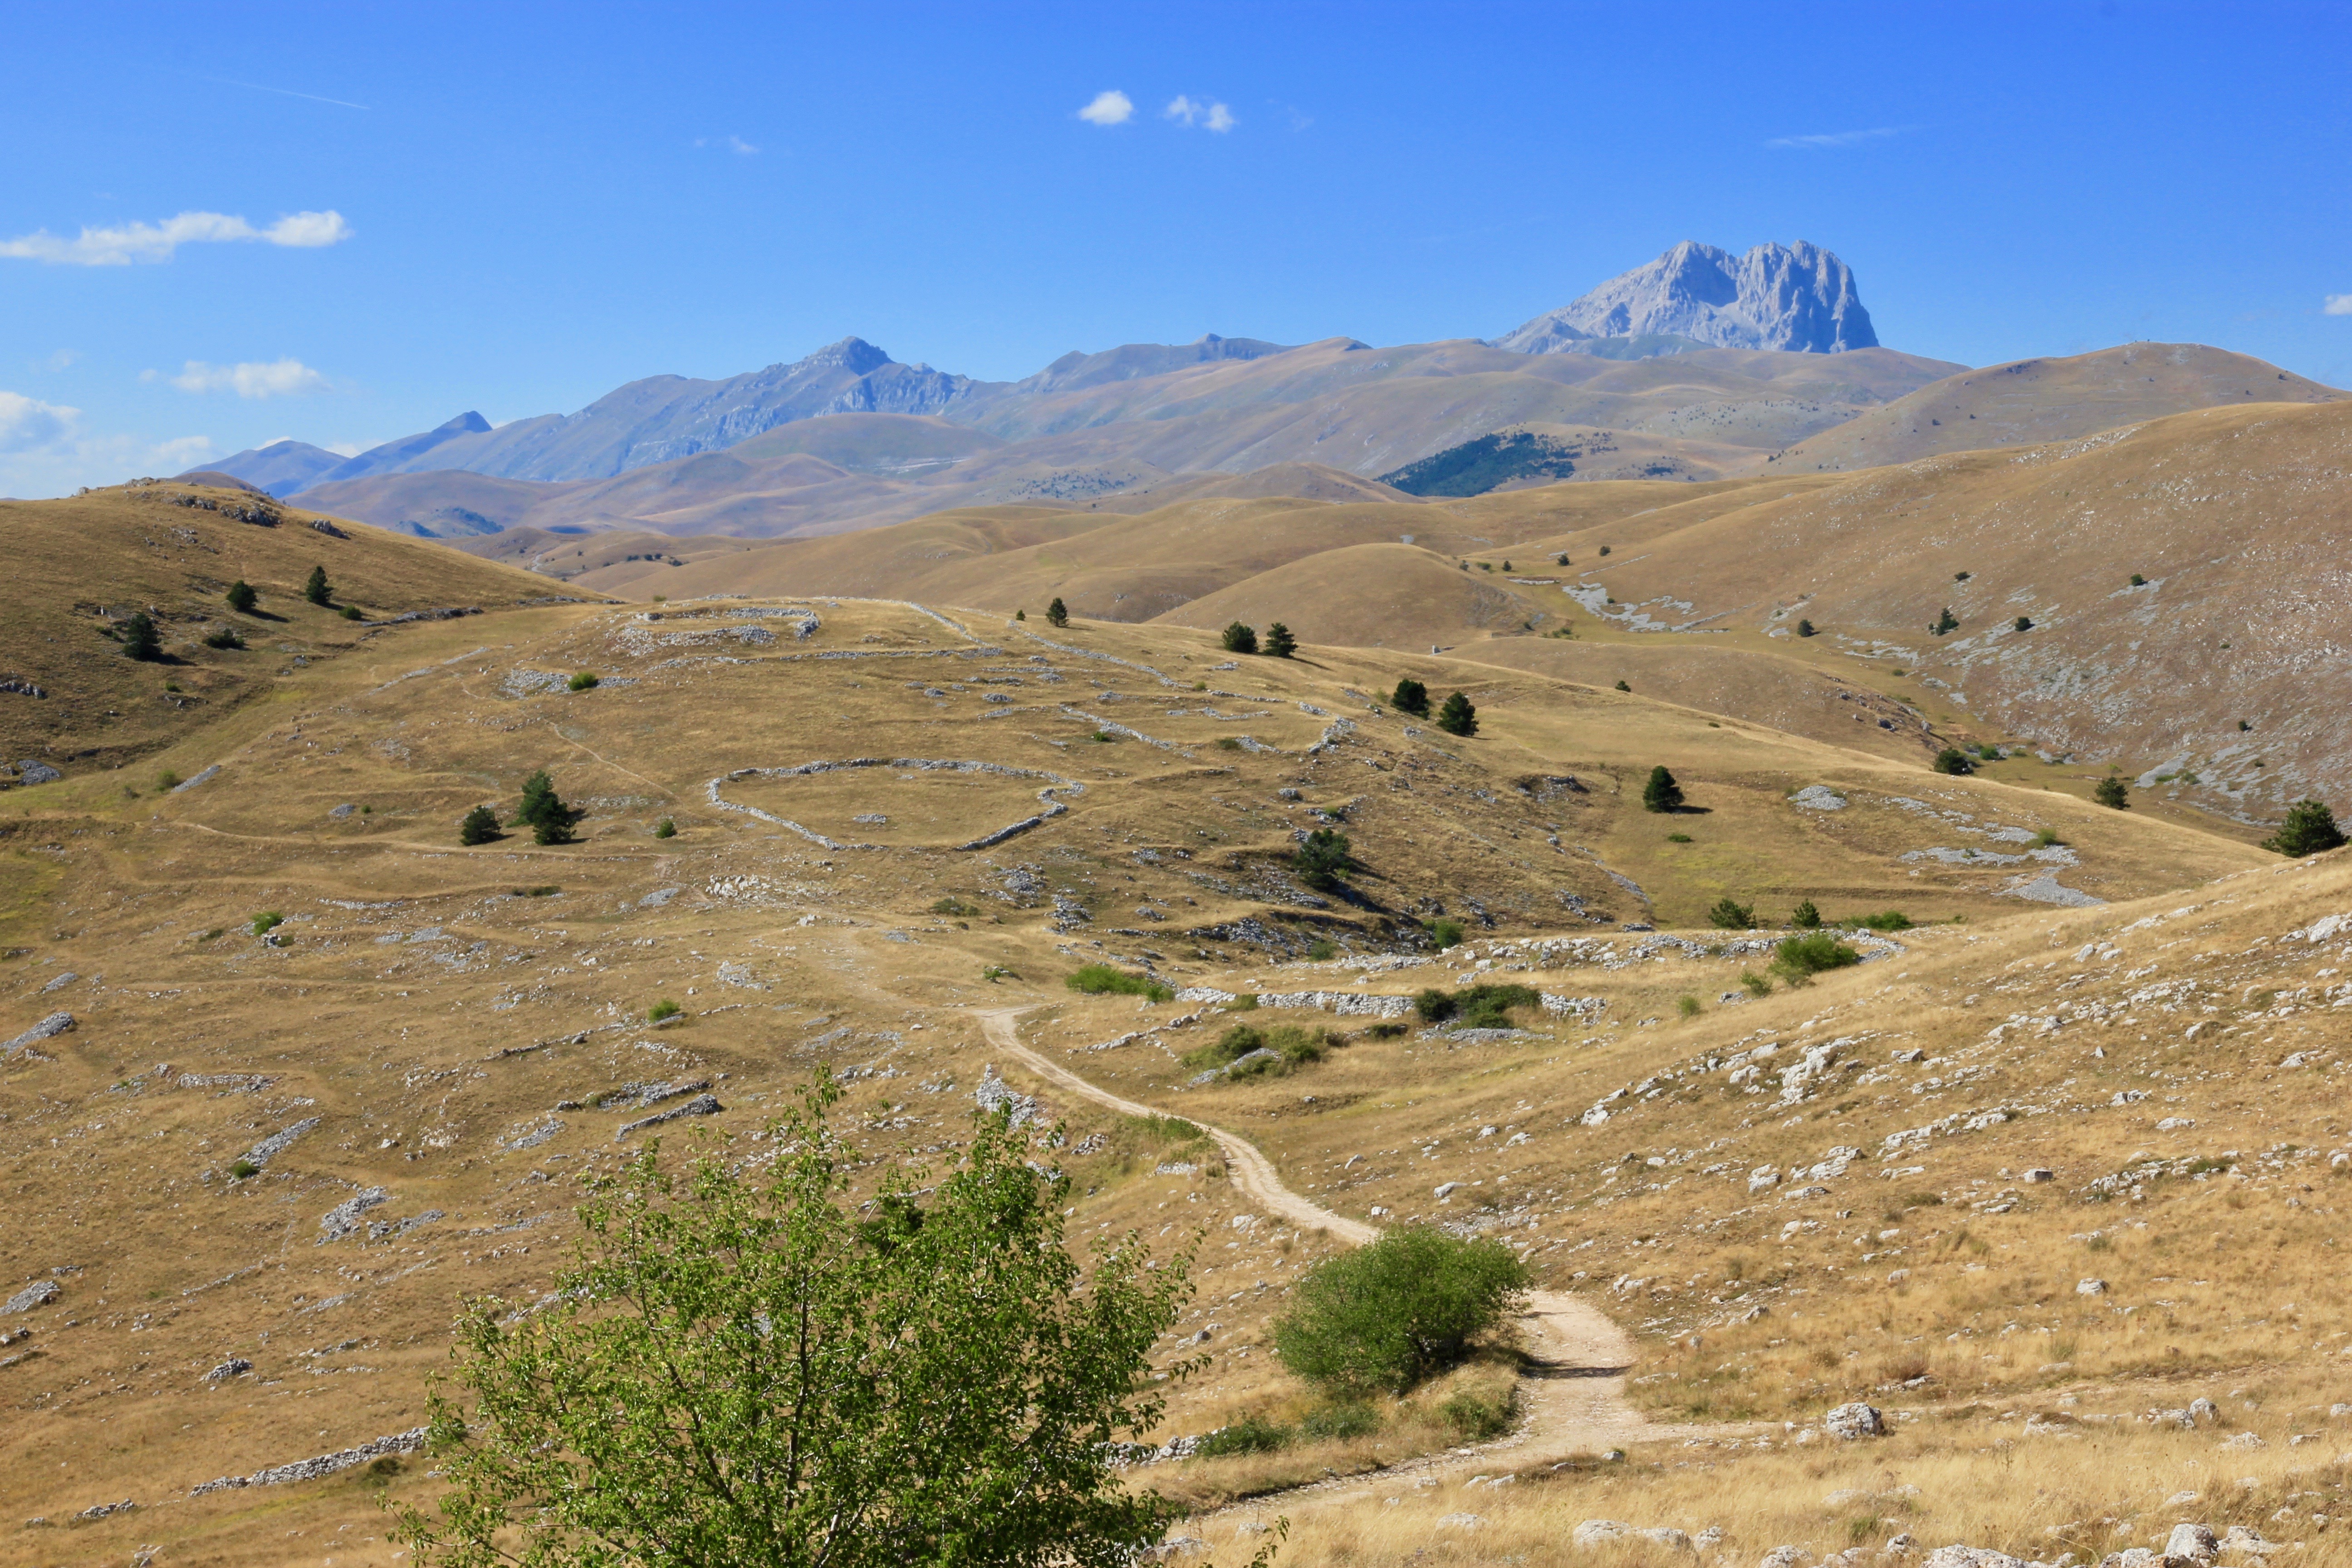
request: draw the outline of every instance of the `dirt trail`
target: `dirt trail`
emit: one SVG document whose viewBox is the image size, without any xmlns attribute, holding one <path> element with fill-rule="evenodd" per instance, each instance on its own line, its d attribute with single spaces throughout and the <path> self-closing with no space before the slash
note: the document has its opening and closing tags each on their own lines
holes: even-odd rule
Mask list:
<svg viewBox="0 0 2352 1568">
<path fill-rule="evenodd" d="M 1520 1388 L 1525 1418 L 1510 1435 L 1496 1441 L 1396 1465 L 1370 1477 L 1339 1478 L 1297 1489 L 1305 1492 L 1342 1490 L 1405 1475 L 1485 1463 L 1488 1468 L 1507 1452 L 1507 1464 L 1519 1465 L 1635 1442 L 1732 1433 L 1734 1428 L 1662 1426 L 1652 1422 L 1626 1400 L 1624 1373 L 1635 1358 L 1632 1342 L 1605 1314 L 1573 1294 L 1556 1291 L 1531 1291 L 1521 1323 L 1525 1348 L 1536 1363 Z M 1189 1117 L 1217 1142 L 1241 1191 L 1261 1208 L 1302 1227 L 1321 1229 L 1354 1246 L 1376 1239 L 1378 1227 L 1324 1209 L 1284 1186 L 1269 1159 L 1242 1137 Z M 1052 1084 L 1126 1115 L 1163 1115 L 1171 1113 L 1113 1095 L 1020 1043 L 1014 1027 L 1020 1008 L 980 1011 L 981 1026 L 992 1046 Z"/>
</svg>

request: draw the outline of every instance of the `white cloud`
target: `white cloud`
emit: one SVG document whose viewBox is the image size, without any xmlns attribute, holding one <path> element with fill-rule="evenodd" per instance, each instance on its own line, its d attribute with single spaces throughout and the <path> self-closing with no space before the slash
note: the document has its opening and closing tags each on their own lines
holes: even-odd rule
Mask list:
<svg viewBox="0 0 2352 1568">
<path fill-rule="evenodd" d="M 1193 100 L 1188 95 L 1180 94 L 1164 108 L 1162 116 L 1188 128 L 1198 124 L 1216 133 L 1230 131 L 1236 122 L 1227 104 Z"/>
<path fill-rule="evenodd" d="M 205 212 L 184 212 L 158 224 L 136 222 L 111 227 L 84 227 L 74 239 L 63 239 L 44 230 L 0 243 L 0 258 L 33 259 L 50 264 L 96 266 L 168 261 L 181 244 L 214 242 L 262 242 L 281 247 L 309 248 L 328 247 L 351 237 L 353 231 L 339 213 L 331 210 L 286 215 L 266 228 L 257 228 L 241 216 Z"/>
<path fill-rule="evenodd" d="M 2336 316 L 2352 316 L 2352 294 L 2336 294 L 2326 296 L 2323 307 L 2323 313 Z"/>
<path fill-rule="evenodd" d="M 21 454 L 53 448 L 64 443 L 71 434 L 79 417 L 79 409 L 53 405 L 11 392 L 0 391 L 0 453 Z"/>
<path fill-rule="evenodd" d="M 170 380 L 173 385 L 190 394 L 231 390 L 242 398 L 261 399 L 275 395 L 293 395 L 330 390 L 330 384 L 323 374 L 289 357 L 268 363 L 242 363 L 233 365 L 215 365 L 197 361 L 186 361 L 183 372 Z M 155 379 L 159 373 L 149 372 L 142 379 Z"/>
<path fill-rule="evenodd" d="M 1086 106 L 1077 111 L 1078 118 L 1098 126 L 1110 126 L 1125 123 L 1133 116 L 1134 103 L 1122 90 L 1111 89 L 1100 93 Z"/>
<path fill-rule="evenodd" d="M 1843 148 L 1901 135 L 1908 127 L 1878 127 L 1836 132 L 1787 136 L 1769 139 L 1762 144 L 1767 148 L 1787 150 L 1821 150 Z"/>
<path fill-rule="evenodd" d="M 740 155 L 754 155 L 760 151 L 758 147 L 731 133 L 726 140 L 731 151 Z"/>
</svg>

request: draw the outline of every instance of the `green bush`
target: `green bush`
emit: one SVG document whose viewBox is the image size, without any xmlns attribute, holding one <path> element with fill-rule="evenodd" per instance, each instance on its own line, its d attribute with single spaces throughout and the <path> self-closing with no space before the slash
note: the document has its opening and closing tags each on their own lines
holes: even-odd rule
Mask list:
<svg viewBox="0 0 2352 1568">
<path fill-rule="evenodd" d="M 331 589 L 322 565 L 314 565 L 305 583 L 303 595 L 308 602 L 318 606 L 326 606 L 331 604 Z"/>
<path fill-rule="evenodd" d="M 1048 624 L 1058 628 L 1066 627 L 1069 620 L 1068 613 L 1061 598 L 1057 595 L 1050 603 L 1045 613 Z"/>
<path fill-rule="evenodd" d="M 2025 632 L 2033 628 L 2034 624 L 2031 618 L 2023 616 L 2016 616 L 2013 625 L 2013 629 L 2017 632 Z"/>
<path fill-rule="evenodd" d="M 1613 689 L 1617 691 L 1630 694 L 1632 689 L 1626 679 L 1621 679 L 1614 685 Z"/>
<path fill-rule="evenodd" d="M 2347 842 L 2327 805 L 2319 800 L 2307 798 L 2291 805 L 2278 832 L 2262 842 L 2262 847 L 2290 858 L 2301 858 L 2343 847 Z"/>
<path fill-rule="evenodd" d="M 1816 628 L 1813 623 L 1807 619 L 1801 618 L 1795 629 L 1796 635 L 1800 637 L 1811 637 L 1816 635 Z"/>
<path fill-rule="evenodd" d="M 1930 628 L 1932 634 L 1939 637 L 1958 627 L 1960 624 L 1953 615 L 1949 607 L 1946 606 L 1941 612 L 1937 620 Z"/>
<path fill-rule="evenodd" d="M 1148 975 L 1122 971 L 1106 963 L 1093 963 L 1084 965 L 1066 978 L 1066 984 L 1072 991 L 1087 994 L 1116 994 L 1143 995 L 1156 1003 L 1172 1000 L 1173 993 L 1170 987 Z"/>
<path fill-rule="evenodd" d="M 247 1160 L 240 1158 L 230 1165 L 229 1170 L 232 1178 L 239 1180 L 246 1179 L 258 1173 L 261 1167 Z"/>
<path fill-rule="evenodd" d="M 1753 906 L 1742 906 L 1727 895 L 1716 902 L 1708 910 L 1710 924 L 1718 929 L 1732 930 L 1751 930 L 1755 924 Z"/>
<path fill-rule="evenodd" d="M 1847 926 L 1883 931 L 1895 931 L 1911 929 L 1914 923 L 1905 913 L 1895 910 L 1877 913 L 1849 917 L 1838 923 Z"/>
<path fill-rule="evenodd" d="M 2128 578 L 2129 585 L 2133 587 L 2138 587 L 2146 584 L 2147 579 L 2140 573 L 2132 573 Z"/>
<path fill-rule="evenodd" d="M 1228 624 L 1220 636 L 1222 647 L 1227 652 L 1254 656 L 1258 650 L 1257 635 L 1253 628 L 1236 620 Z"/>
<path fill-rule="evenodd" d="M 350 621 L 357 621 L 364 618 L 362 611 L 355 606 L 346 605 L 340 607 L 337 612 L 341 618 Z"/>
<path fill-rule="evenodd" d="M 1327 939 L 1316 939 L 1308 944 L 1307 956 L 1311 962 L 1326 962 L 1337 957 L 1339 951 L 1336 944 Z"/>
<path fill-rule="evenodd" d="M 1289 1445 L 1295 1436 L 1290 1428 L 1265 1419 L 1252 1413 L 1202 1438 L 1193 1450 L 1195 1456 L 1208 1458 L 1279 1451 Z"/>
<path fill-rule="evenodd" d="M 1413 1007 L 1417 1016 L 1425 1023 L 1441 1023 L 1453 1016 L 1459 1007 L 1452 994 L 1441 989 L 1432 987 L 1423 990 L 1414 999 Z"/>
<path fill-rule="evenodd" d="M 257 605 L 258 596 L 255 590 L 244 580 L 239 579 L 231 585 L 226 595 L 226 602 L 233 611 L 242 614 L 251 614 Z"/>
<path fill-rule="evenodd" d="M 1656 814 L 1670 814 L 1681 809 L 1685 803 L 1684 792 L 1671 772 L 1662 763 L 1653 767 L 1643 788 L 1643 804 L 1645 810 Z"/>
<path fill-rule="evenodd" d="M 1454 1394 L 1439 1405 L 1439 1415 L 1462 1440 L 1477 1441 L 1497 1436 L 1508 1428 L 1516 1414 L 1516 1394 L 1509 1390 L 1492 1397 L 1467 1389 Z"/>
<path fill-rule="evenodd" d="M 1425 718 L 1430 713 L 1430 700 L 1425 684 L 1411 679 L 1401 679 L 1397 683 L 1391 697 L 1391 705 L 1401 712 Z"/>
<path fill-rule="evenodd" d="M 1280 1025 L 1264 1028 L 1249 1024 L 1237 1024 L 1228 1028 L 1218 1039 L 1196 1048 L 1179 1058 L 1187 1068 L 1196 1072 L 1227 1066 L 1256 1051 L 1272 1051 L 1280 1061 L 1263 1058 L 1240 1070 L 1235 1076 L 1254 1076 L 1260 1073 L 1283 1072 L 1321 1059 L 1328 1050 L 1342 1044 L 1342 1037 L 1328 1030 L 1312 1031 L 1297 1025 Z"/>
<path fill-rule="evenodd" d="M 1740 984 L 1749 995 L 1759 997 L 1769 995 L 1771 992 L 1771 982 L 1767 976 L 1751 971 L 1745 971 L 1740 977 Z"/>
<path fill-rule="evenodd" d="M 1346 1401 L 1321 1407 L 1307 1414 L 1298 1424 L 1301 1436 L 1310 1440 L 1348 1440 L 1371 1436 L 1379 1431 L 1381 1424 L 1379 1413 L 1370 1404 L 1358 1401 Z"/>
<path fill-rule="evenodd" d="M 1954 775 L 1965 775 L 1973 773 L 1973 765 L 1967 754 L 1956 747 L 1948 746 L 1937 753 L 1932 763 L 1933 771 L 1940 774 Z"/>
<path fill-rule="evenodd" d="M 285 917 L 279 912 L 272 910 L 258 913 L 252 918 L 250 924 L 251 933 L 256 936 L 265 936 L 284 922 Z"/>
<path fill-rule="evenodd" d="M 684 1011 L 680 1005 L 673 1000 L 666 998 L 658 1001 L 650 1007 L 646 1016 L 647 1023 L 656 1023 L 679 1016 Z"/>
<path fill-rule="evenodd" d="M 2054 829 L 2045 827 L 2036 831 L 2035 839 L 2038 847 L 2046 847 L 2063 845 L 2065 841 Z"/>
<path fill-rule="evenodd" d="M 1409 1032 L 1406 1025 L 1391 1021 L 1382 1021 L 1367 1026 L 1362 1032 L 1365 1037 L 1377 1040 L 1384 1040 L 1401 1037 Z"/>
<path fill-rule="evenodd" d="M 1524 984 L 1483 982 L 1448 993 L 1433 988 L 1421 992 L 1414 1001 L 1415 1011 L 1425 1022 L 1437 1023 L 1452 1020 L 1460 1027 L 1503 1028 L 1513 1026 L 1510 1009 L 1540 1007 L 1540 994 Z"/>
<path fill-rule="evenodd" d="M 1678 999 L 1677 1007 L 1681 1016 L 1685 1017 L 1696 1017 L 1703 1012 L 1703 1005 L 1696 995 L 1685 994 Z"/>
<path fill-rule="evenodd" d="M 220 650 L 243 649 L 247 646 L 242 634 L 234 626 L 223 626 L 207 634 L 203 639 L 205 646 Z"/>
<path fill-rule="evenodd" d="M 1694 842 L 1692 836 L 1688 834 L 1680 832 L 1675 832 L 1666 836 L 1667 841 L 1679 844 L 1686 844 Z"/>
<path fill-rule="evenodd" d="M 1294 862 L 1304 882 L 1314 888 L 1329 890 L 1338 887 L 1341 875 L 1354 868 L 1349 838 L 1343 833 L 1327 826 L 1313 829 L 1294 851 Z"/>
<path fill-rule="evenodd" d="M 1791 923 L 1798 928 L 1809 930 L 1818 928 L 1822 922 L 1822 918 L 1816 905 L 1810 899 L 1800 902 L 1791 912 Z"/>
<path fill-rule="evenodd" d="M 465 816 L 460 824 L 459 836 L 461 846 L 477 846 L 497 840 L 502 837 L 495 811 L 488 805 L 477 805 Z"/>
<path fill-rule="evenodd" d="M 951 895 L 936 900 L 929 908 L 929 912 L 938 915 L 951 917 L 972 917 L 982 912 L 981 907 Z"/>
<path fill-rule="evenodd" d="M 1465 929 L 1461 921 L 1448 917 L 1441 917 L 1428 921 L 1425 929 L 1442 952 L 1461 943 L 1465 938 Z"/>
<path fill-rule="evenodd" d="M 2094 799 L 2099 804 L 2116 810 L 2129 809 L 2129 789 L 2121 777 L 2110 775 L 2098 781 L 2093 791 Z"/>
<path fill-rule="evenodd" d="M 600 679 L 593 671 L 579 671 L 571 676 L 567 683 L 568 689 L 575 692 L 593 689 L 600 684 Z"/>
<path fill-rule="evenodd" d="M 658 839 L 667 839 L 676 837 L 677 828 L 673 818 L 666 816 L 657 821 L 653 831 L 653 836 Z"/>
<path fill-rule="evenodd" d="M 1449 695 L 1441 706 L 1435 721 L 1439 729 L 1448 733 L 1465 738 L 1474 736 L 1479 731 L 1475 706 L 1459 690 Z"/>
<path fill-rule="evenodd" d="M 1428 1226 L 1397 1226 L 1364 1247 L 1325 1259 L 1307 1271 L 1296 1287 L 1295 1306 L 1273 1325 L 1276 1354 L 1294 1373 L 1319 1386 L 1360 1395 L 1381 1390 L 1401 1394 L 1466 1358 L 1472 1340 L 1496 1327 L 1530 1282 L 1526 1268 L 1509 1248 L 1496 1239 L 1462 1240 Z"/>
<path fill-rule="evenodd" d="M 1859 953 L 1827 932 L 1819 931 L 1785 939 L 1779 944 L 1771 968 L 1793 986 L 1809 984 L 1813 974 L 1861 963 Z"/>
</svg>

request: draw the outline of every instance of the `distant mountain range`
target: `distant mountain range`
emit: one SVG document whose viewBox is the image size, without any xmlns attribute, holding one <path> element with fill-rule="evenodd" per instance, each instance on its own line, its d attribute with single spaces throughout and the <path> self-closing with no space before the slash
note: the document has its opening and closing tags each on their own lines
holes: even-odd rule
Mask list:
<svg viewBox="0 0 2352 1568">
<path fill-rule="evenodd" d="M 1740 255 L 1685 240 L 1654 261 L 1609 280 L 1568 306 L 1532 320 L 1496 342 L 1503 347 L 1524 353 L 1580 352 L 1596 340 L 1656 337 L 1710 346 L 1834 354 L 1879 345 L 1870 317 L 1859 300 L 1852 270 L 1836 256 L 1801 239 L 1792 248 L 1767 243 Z"/>
</svg>

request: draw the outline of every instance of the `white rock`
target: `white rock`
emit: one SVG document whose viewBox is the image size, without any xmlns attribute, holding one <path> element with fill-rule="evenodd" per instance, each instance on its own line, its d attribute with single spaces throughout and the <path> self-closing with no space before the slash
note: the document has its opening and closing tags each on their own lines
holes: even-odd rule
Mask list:
<svg viewBox="0 0 2352 1568">
<path fill-rule="evenodd" d="M 1682 1531 L 1670 1527 L 1653 1527 L 1637 1531 L 1641 1537 L 1673 1551 L 1679 1552 L 1690 1552 L 1694 1550 L 1691 1538 Z"/>
<path fill-rule="evenodd" d="M 1466 1512 L 1457 1512 L 1440 1517 L 1435 1522 L 1436 1529 L 1458 1529 L 1466 1531 L 1475 1531 L 1485 1527 L 1486 1522 L 1482 1516 Z"/>
<path fill-rule="evenodd" d="M 1832 1408 L 1823 1416 L 1822 1425 L 1833 1436 L 1845 1440 L 1854 1440 L 1866 1436 L 1883 1436 L 1886 1429 L 1881 1411 L 1866 1403 L 1853 1402 Z"/>
<path fill-rule="evenodd" d="M 2075 1289 L 2078 1295 L 2084 1296 L 2096 1296 L 2105 1294 L 2108 1289 L 2107 1281 L 2098 1279 L 2086 1279 L 2079 1281 Z"/>
<path fill-rule="evenodd" d="M 1591 1547 L 1622 1540 L 1632 1532 L 1632 1527 L 1622 1521 L 1601 1519 L 1581 1521 L 1571 1531 L 1571 1543 L 1579 1547 Z"/>
<path fill-rule="evenodd" d="M 2182 1521 L 2172 1529 L 2162 1552 L 2168 1558 L 2188 1558 L 2210 1563 L 2220 1549 L 2213 1532 L 2202 1523 Z"/>
<path fill-rule="evenodd" d="M 2025 1561 L 1990 1549 L 1955 1544 L 1937 1549 L 1929 1553 L 1925 1561 L 1925 1568 L 2030 1568 Z"/>
<path fill-rule="evenodd" d="M 21 1313 L 56 1300 L 60 1294 L 60 1288 L 51 1279 L 37 1279 L 0 1304 L 0 1314 Z"/>
</svg>

